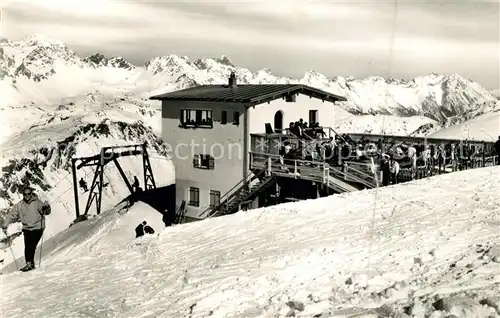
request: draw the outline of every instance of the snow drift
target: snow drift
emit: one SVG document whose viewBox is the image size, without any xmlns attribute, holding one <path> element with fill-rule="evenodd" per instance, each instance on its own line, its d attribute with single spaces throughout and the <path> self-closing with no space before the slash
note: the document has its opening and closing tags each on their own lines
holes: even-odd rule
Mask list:
<svg viewBox="0 0 500 318">
<path fill-rule="evenodd" d="M 145 203 L 138 202 L 128 209 L 125 203 L 118 204 L 117 206 L 104 212 L 100 216 L 91 218 L 84 222 L 77 223 L 69 228 L 63 230 L 56 235 L 44 241 L 42 245 L 42 249 L 38 248 L 35 259 L 38 267 L 40 256 L 40 250 L 42 253 L 42 265 L 41 269 L 51 267 L 58 263 L 87 257 L 91 253 L 106 253 L 109 249 L 124 248 L 135 238 L 135 227 L 144 220 L 158 233 L 165 229 L 165 225 L 162 220 L 162 214 L 155 210 Z M 9 261 L 3 261 L 8 265 L 3 268 L 3 274 L 16 272 L 19 265 L 24 264 L 24 260 L 22 250 L 18 251 L 15 248 L 13 252 L 16 258 L 15 262 Z M 148 241 L 148 236 L 139 239 Z"/>
<path fill-rule="evenodd" d="M 429 178 L 404 184 L 270 207 L 168 228 L 156 238 L 145 241 L 134 241 L 127 226 L 108 236 L 102 225 L 98 249 L 89 248 L 86 255 L 73 254 L 59 258 L 54 251 L 48 263 L 36 272 L 3 275 L 3 288 L 10 291 L 2 297 L 3 314 L 11 318 L 28 316 L 73 317 L 85 315 L 143 317 L 274 317 L 278 316 L 315 317 L 450 317 L 498 317 L 500 276 L 498 270 L 500 259 L 500 210 L 497 203 L 500 199 L 499 167 L 490 167 Z M 88 241 L 93 234 L 84 232 L 82 223 L 81 242 Z M 145 213 L 142 208 L 137 207 L 137 213 Z M 123 234 L 126 239 L 114 240 Z"/>
</svg>

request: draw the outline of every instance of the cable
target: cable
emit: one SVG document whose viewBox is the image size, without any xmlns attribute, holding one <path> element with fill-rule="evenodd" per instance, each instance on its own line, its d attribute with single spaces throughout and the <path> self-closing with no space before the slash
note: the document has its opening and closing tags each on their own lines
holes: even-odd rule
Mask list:
<svg viewBox="0 0 500 318">
<path fill-rule="evenodd" d="M 371 260 L 373 244 L 373 233 L 375 225 L 375 218 L 376 214 L 379 191 L 379 185 L 377 181 L 377 187 L 375 188 L 373 209 L 371 218 L 370 233 L 370 239 L 368 253 L 368 262 L 367 267 L 369 272 L 371 268 Z M 394 5 L 394 9 L 392 25 L 391 41 L 390 48 L 389 57 L 388 76 L 391 72 L 391 66 L 392 66 L 391 62 L 393 58 L 394 51 L 395 33 L 396 26 L 397 22 L 398 8 L 398 0 L 395 0 Z M 385 121 L 386 117 L 383 114 L 382 123 L 382 130 L 385 131 Z M 388 103 L 388 90 L 389 88 L 387 84 L 387 89 L 385 99 L 386 97 L 386 107 Z M 377 171 L 375 171 L 374 174 L 377 179 Z"/>
</svg>

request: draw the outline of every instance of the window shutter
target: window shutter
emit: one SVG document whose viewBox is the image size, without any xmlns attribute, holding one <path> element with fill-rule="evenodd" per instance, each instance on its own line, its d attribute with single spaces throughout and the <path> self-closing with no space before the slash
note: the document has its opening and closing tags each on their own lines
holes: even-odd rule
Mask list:
<svg viewBox="0 0 500 318">
<path fill-rule="evenodd" d="M 198 168 L 200 165 L 200 160 L 199 155 L 194 155 L 193 162 L 193 167 Z"/>
<path fill-rule="evenodd" d="M 209 157 L 208 168 L 213 170 L 214 168 L 214 159 L 213 157 Z"/>
</svg>

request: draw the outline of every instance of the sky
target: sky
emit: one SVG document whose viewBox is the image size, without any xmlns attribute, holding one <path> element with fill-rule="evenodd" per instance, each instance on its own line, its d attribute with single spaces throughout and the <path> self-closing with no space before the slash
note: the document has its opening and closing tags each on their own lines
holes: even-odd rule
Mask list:
<svg viewBox="0 0 500 318">
<path fill-rule="evenodd" d="M 228 56 L 234 64 L 254 70 L 269 68 L 274 74 L 293 77 L 302 77 L 306 71 L 312 69 L 328 76 L 353 76 L 359 78 L 374 76 L 411 78 L 432 73 L 456 73 L 478 82 L 489 89 L 499 88 L 500 84 L 500 0 L 478 1 L 460 0 L 450 1 L 309 1 L 305 0 L 229 1 L 180 1 L 42 0 L 0 0 L 2 11 L 1 34 L 11 40 L 17 40 L 35 33 L 40 33 L 65 42 L 72 49 L 83 56 L 98 52 L 109 55 L 124 57 L 138 66 L 156 56 L 175 54 L 191 58 Z"/>
</svg>

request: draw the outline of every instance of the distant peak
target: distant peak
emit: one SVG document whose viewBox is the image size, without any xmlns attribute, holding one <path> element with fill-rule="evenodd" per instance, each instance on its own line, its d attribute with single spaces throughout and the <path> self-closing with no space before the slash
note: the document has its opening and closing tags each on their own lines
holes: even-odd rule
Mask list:
<svg viewBox="0 0 500 318">
<path fill-rule="evenodd" d="M 55 39 L 43 34 L 37 33 L 35 33 L 23 39 L 22 41 L 26 42 L 26 44 L 31 45 L 38 45 L 49 46 L 54 45 L 65 46 L 65 45 L 62 41 L 58 40 Z"/>
<path fill-rule="evenodd" d="M 225 65 L 234 67 L 235 66 L 229 58 L 225 55 L 221 55 L 221 57 L 215 60 L 219 63 Z"/>
<path fill-rule="evenodd" d="M 96 67 L 103 66 L 109 66 L 119 68 L 128 69 L 132 69 L 136 67 L 132 65 L 132 64 L 122 57 L 118 56 L 112 57 L 107 57 L 104 55 L 100 53 L 96 53 L 92 55 L 83 59 L 84 61 L 93 65 Z"/>
</svg>

